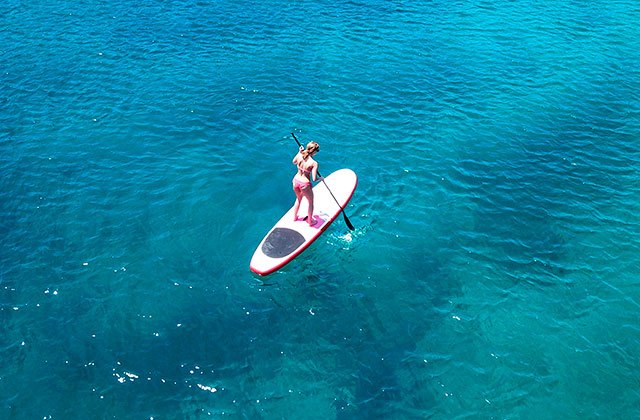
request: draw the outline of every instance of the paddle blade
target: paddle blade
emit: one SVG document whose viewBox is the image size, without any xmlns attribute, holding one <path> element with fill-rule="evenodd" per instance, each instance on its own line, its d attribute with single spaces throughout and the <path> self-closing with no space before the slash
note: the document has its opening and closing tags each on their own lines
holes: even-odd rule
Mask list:
<svg viewBox="0 0 640 420">
<path fill-rule="evenodd" d="M 348 218 L 345 212 L 343 211 L 342 211 L 344 219 L 346 224 L 350 230 L 355 230 L 354 226 L 352 224 Z"/>
</svg>

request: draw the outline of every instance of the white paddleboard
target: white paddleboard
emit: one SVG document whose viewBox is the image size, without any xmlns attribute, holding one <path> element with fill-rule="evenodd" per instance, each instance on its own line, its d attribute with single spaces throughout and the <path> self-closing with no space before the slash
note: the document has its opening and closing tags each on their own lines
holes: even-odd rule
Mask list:
<svg viewBox="0 0 640 420">
<path fill-rule="evenodd" d="M 293 205 L 269 231 L 260 243 L 254 253 L 250 263 L 250 270 L 260 275 L 267 275 L 281 268 L 292 260 L 309 246 L 330 224 L 341 212 L 341 207 L 344 208 L 351 198 L 357 185 L 357 176 L 351 169 L 340 169 L 324 178 L 324 182 L 320 182 L 313 187 L 314 197 L 314 218 L 317 222 L 311 227 L 306 220 L 294 221 Z M 307 200 L 303 198 L 298 213 L 300 217 L 306 216 L 308 209 Z"/>
</svg>

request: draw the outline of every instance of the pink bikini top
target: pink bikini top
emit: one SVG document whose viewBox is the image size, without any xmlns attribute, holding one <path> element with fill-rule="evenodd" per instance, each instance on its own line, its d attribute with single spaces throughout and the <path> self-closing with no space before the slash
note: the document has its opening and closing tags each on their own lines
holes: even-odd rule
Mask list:
<svg viewBox="0 0 640 420">
<path fill-rule="evenodd" d="M 300 171 L 304 174 L 308 175 L 306 176 L 309 177 L 310 175 L 312 170 L 310 169 L 306 170 L 302 168 L 300 164 L 297 165 L 297 166 L 299 170 Z"/>
</svg>

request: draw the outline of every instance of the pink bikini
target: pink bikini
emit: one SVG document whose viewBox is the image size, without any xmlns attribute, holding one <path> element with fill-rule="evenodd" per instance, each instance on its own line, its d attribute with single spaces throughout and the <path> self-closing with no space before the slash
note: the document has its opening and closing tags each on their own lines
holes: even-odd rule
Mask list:
<svg viewBox="0 0 640 420">
<path fill-rule="evenodd" d="M 293 180 L 293 188 L 296 189 L 301 190 L 306 188 L 312 185 L 311 181 L 310 180 L 300 181 L 298 178 L 297 180 L 294 176 Z M 298 169 L 302 174 L 306 174 L 308 177 L 311 173 L 311 170 L 306 170 L 302 169 L 300 165 L 298 165 Z"/>
<path fill-rule="evenodd" d="M 312 185 L 311 182 L 312 181 L 301 181 L 295 178 L 293 180 L 293 185 L 294 189 L 298 189 L 301 190 L 308 187 Z"/>
</svg>

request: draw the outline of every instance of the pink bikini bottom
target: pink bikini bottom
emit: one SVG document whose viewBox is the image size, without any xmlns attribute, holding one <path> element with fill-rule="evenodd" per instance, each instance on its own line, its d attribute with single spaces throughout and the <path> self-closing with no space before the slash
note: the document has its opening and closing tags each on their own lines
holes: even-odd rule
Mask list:
<svg viewBox="0 0 640 420">
<path fill-rule="evenodd" d="M 295 178 L 293 180 L 293 188 L 301 190 L 306 188 L 312 185 L 310 181 L 301 181 Z"/>
</svg>

